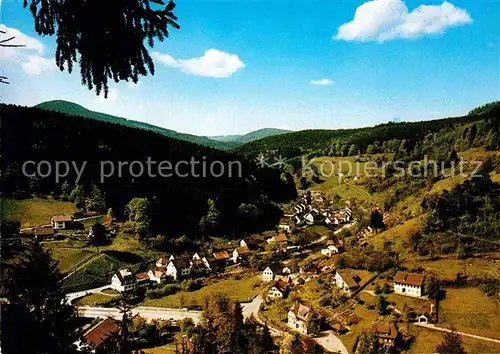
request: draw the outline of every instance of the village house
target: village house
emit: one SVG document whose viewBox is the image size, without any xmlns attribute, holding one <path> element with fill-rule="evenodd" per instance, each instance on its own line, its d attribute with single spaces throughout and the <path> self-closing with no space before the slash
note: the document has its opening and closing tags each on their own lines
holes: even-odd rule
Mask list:
<svg viewBox="0 0 500 354">
<path fill-rule="evenodd" d="M 53 227 L 36 227 L 33 232 L 33 233 L 35 240 L 40 241 L 54 240 L 55 238 L 55 233 Z"/>
<path fill-rule="evenodd" d="M 203 252 L 199 251 L 201 252 L 195 252 L 192 257 L 192 259 L 193 261 L 198 260 L 203 260 L 201 259 L 206 258 L 206 256 L 205 252 Z"/>
<path fill-rule="evenodd" d="M 235 249 L 232 254 L 232 259 L 234 263 L 237 263 L 242 261 L 246 261 L 250 255 L 250 251 L 248 247 L 246 246 L 240 246 Z"/>
<path fill-rule="evenodd" d="M 425 279 L 424 275 L 412 273 L 406 273 L 400 271 L 396 273 L 394 281 L 394 291 L 395 293 L 409 296 L 420 297 L 423 295 L 423 284 Z"/>
<path fill-rule="evenodd" d="M 290 266 L 284 266 L 281 271 L 281 274 L 289 275 L 293 274 L 295 270 Z"/>
<path fill-rule="evenodd" d="M 343 243 L 340 239 L 337 243 L 332 240 L 328 240 L 326 243 L 326 248 L 325 248 L 321 250 L 321 254 L 330 257 L 334 254 L 337 254 L 342 252 L 344 248 L 343 247 Z"/>
<path fill-rule="evenodd" d="M 121 269 L 116 272 L 112 277 L 111 282 L 111 288 L 119 292 L 125 292 L 132 291 L 136 289 L 136 278 L 133 273 L 126 269 Z"/>
<path fill-rule="evenodd" d="M 166 275 L 171 277 L 175 280 L 177 280 L 181 277 L 184 277 L 190 274 L 191 270 L 191 264 L 189 260 L 183 257 L 184 258 L 175 259 L 169 262 L 166 268 Z"/>
<path fill-rule="evenodd" d="M 297 214 L 306 212 L 308 209 L 308 208 L 304 203 L 300 203 L 296 205 L 295 204 L 294 209 Z"/>
<path fill-rule="evenodd" d="M 397 337 L 398 337 L 398 332 L 394 324 L 385 324 L 379 323 L 374 325 L 374 334 L 378 339 L 380 345 L 387 348 L 391 348 L 395 346 Z"/>
<path fill-rule="evenodd" d="M 158 284 L 163 284 L 167 282 L 168 278 L 167 274 L 166 269 L 165 267 L 156 267 L 158 268 L 150 269 L 147 274 L 150 280 L 157 283 Z"/>
<path fill-rule="evenodd" d="M 213 255 L 214 258 L 216 263 L 218 266 L 222 267 L 226 266 L 231 258 L 228 252 L 226 251 L 222 251 L 220 252 L 214 252 Z"/>
<path fill-rule="evenodd" d="M 248 247 L 249 249 L 250 250 L 254 250 L 258 249 L 260 245 L 263 241 L 262 241 L 259 239 L 251 237 L 248 237 L 250 238 L 240 240 L 239 246 L 242 247 Z"/>
<path fill-rule="evenodd" d="M 143 272 L 135 275 L 136 279 L 136 287 L 139 288 L 145 288 L 149 287 L 150 283 L 150 278 L 148 272 Z"/>
<path fill-rule="evenodd" d="M 267 282 L 272 281 L 277 279 L 275 277 L 279 275 L 283 275 L 288 276 L 292 274 L 292 270 L 290 267 L 286 266 L 283 267 L 280 263 L 275 263 L 270 265 L 265 268 L 262 274 L 262 277 L 263 281 Z"/>
<path fill-rule="evenodd" d="M 274 280 L 277 281 L 279 281 L 289 285 L 292 283 L 292 277 L 289 275 L 282 275 L 278 274 L 274 276 Z"/>
<path fill-rule="evenodd" d="M 262 275 L 262 280 L 266 282 L 273 281 L 275 276 L 280 272 L 282 268 L 281 265 L 276 263 L 277 264 L 272 264 L 266 267 L 263 272 Z"/>
<path fill-rule="evenodd" d="M 278 225 L 278 228 L 283 231 L 290 232 L 292 228 L 293 224 L 291 220 L 287 218 L 281 218 Z"/>
<path fill-rule="evenodd" d="M 359 288 L 359 282 L 361 279 L 355 274 L 349 270 L 345 269 L 341 269 L 343 270 L 337 270 L 335 276 L 335 280 L 337 287 L 338 287 L 347 292 L 350 292 L 355 290 Z"/>
<path fill-rule="evenodd" d="M 285 233 L 280 233 L 267 240 L 268 243 L 278 243 L 284 246 L 286 246 L 288 239 Z"/>
<path fill-rule="evenodd" d="M 56 215 L 51 218 L 51 223 L 52 227 L 56 230 L 62 230 L 67 229 L 71 227 L 73 222 L 73 218 L 72 216 L 62 215 Z"/>
<path fill-rule="evenodd" d="M 108 317 L 91 328 L 85 333 L 83 337 L 85 344 L 91 347 L 91 352 L 94 353 L 105 346 L 118 331 L 119 331 L 120 327 L 120 323 L 112 318 Z M 77 342 L 76 344 L 79 349 L 82 348 L 81 342 Z"/>
<path fill-rule="evenodd" d="M 166 267 L 170 261 L 174 260 L 176 258 L 172 255 L 168 256 L 164 256 L 159 258 L 156 262 L 156 267 L 160 268 L 162 267 Z"/>
<path fill-rule="evenodd" d="M 215 260 L 214 258 L 206 255 L 205 252 L 197 252 L 193 255 L 192 260 L 193 267 L 194 267 L 201 271 L 204 266 L 204 271 L 211 271 L 211 264 L 213 264 Z"/>
<path fill-rule="evenodd" d="M 288 289 L 288 284 L 279 280 L 274 283 L 274 284 L 270 289 L 267 294 L 268 299 L 273 300 L 277 298 L 285 298 L 287 295 L 289 288 Z"/>
<path fill-rule="evenodd" d="M 287 325 L 292 328 L 306 335 L 313 331 L 319 330 L 320 325 L 320 321 L 318 317 L 314 313 L 312 307 L 300 303 L 296 303 L 291 308 L 288 313 L 288 320 Z"/>
</svg>

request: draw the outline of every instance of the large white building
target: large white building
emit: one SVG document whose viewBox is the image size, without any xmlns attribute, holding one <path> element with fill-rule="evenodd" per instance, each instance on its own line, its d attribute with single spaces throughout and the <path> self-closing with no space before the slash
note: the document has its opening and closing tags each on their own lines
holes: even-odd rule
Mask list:
<svg viewBox="0 0 500 354">
<path fill-rule="evenodd" d="M 288 320 L 287 325 L 291 328 L 297 331 L 307 335 L 311 329 L 319 330 L 320 324 L 319 317 L 315 316 L 312 307 L 307 306 L 303 304 L 297 303 L 288 311 Z"/>
<path fill-rule="evenodd" d="M 119 292 L 123 292 L 132 291 L 136 289 L 137 283 L 135 275 L 127 269 L 121 269 L 115 273 L 112 277 L 111 282 L 111 288 Z"/>
<path fill-rule="evenodd" d="M 340 269 L 336 271 L 335 280 L 336 286 L 347 292 L 350 292 L 359 288 L 359 283 L 360 279 L 359 276 L 358 276 L 347 269 Z"/>
<path fill-rule="evenodd" d="M 423 285 L 425 279 L 425 275 L 411 273 L 397 272 L 395 276 L 394 283 L 394 292 L 400 294 L 409 296 L 420 297 L 424 294 Z"/>
</svg>

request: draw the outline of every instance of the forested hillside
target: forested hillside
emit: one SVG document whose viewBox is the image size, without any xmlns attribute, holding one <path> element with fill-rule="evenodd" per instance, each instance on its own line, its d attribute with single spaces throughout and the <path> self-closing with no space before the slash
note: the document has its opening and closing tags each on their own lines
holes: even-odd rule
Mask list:
<svg viewBox="0 0 500 354">
<path fill-rule="evenodd" d="M 281 178 L 278 170 L 258 169 L 253 162 L 249 162 L 237 155 L 171 138 L 147 130 L 137 129 L 116 124 L 33 108 L 3 105 L 1 120 L 2 162 L 2 197 L 15 198 L 37 194 L 58 196 L 62 194 L 95 195 L 102 209 L 110 207 L 118 217 L 125 218 L 125 207 L 134 197 L 144 197 L 148 199 L 147 212 L 151 219 L 150 234 L 160 233 L 173 235 L 186 234 L 196 236 L 203 232 L 204 227 L 200 228 L 202 217 L 210 214 L 210 227 L 214 233 L 229 234 L 248 226 L 255 229 L 274 227 L 281 213 L 271 201 L 286 199 L 295 195 L 293 180 Z M 140 161 L 145 166 L 147 158 L 158 163 L 166 159 L 173 165 L 179 161 L 205 161 L 208 167 L 213 161 L 219 161 L 226 166 L 232 161 L 240 161 L 242 166 L 242 177 L 238 177 L 236 167 L 231 178 L 227 172 L 218 178 L 208 173 L 205 178 L 192 175 L 164 177 L 158 176 L 151 178 L 146 172 L 141 176 L 125 167 L 120 177 L 117 171 L 100 183 L 100 161 L 110 161 L 117 165 L 119 161 Z M 87 164 L 78 185 L 74 185 L 77 175 L 73 168 L 57 184 L 53 173 L 45 178 L 25 177 L 21 171 L 23 163 L 29 160 L 37 162 L 46 160 L 54 168 L 55 161 L 67 161 L 81 166 L 86 160 Z M 183 167 L 181 173 L 187 172 L 189 167 Z M 29 170 L 30 175 L 34 170 L 32 165 Z"/>
<path fill-rule="evenodd" d="M 207 137 L 181 133 L 143 122 L 131 120 L 124 118 L 102 113 L 89 110 L 77 104 L 71 102 L 60 100 L 42 102 L 34 107 L 37 108 L 63 113 L 68 115 L 88 118 L 112 123 L 121 124 L 129 127 L 152 131 L 173 138 L 183 140 L 201 145 L 222 149 L 226 149 L 237 146 L 237 144 L 229 142 L 217 141 L 207 138 Z"/>
<path fill-rule="evenodd" d="M 235 148 L 236 152 L 241 153 L 251 158 L 257 157 L 260 153 L 267 154 L 281 155 L 289 159 L 302 155 L 315 156 L 350 156 L 365 153 L 371 154 L 381 152 L 394 153 L 400 149 L 402 143 L 406 150 L 411 150 L 415 144 L 422 141 L 431 133 L 436 133 L 464 124 L 481 120 L 488 116 L 497 116 L 500 110 L 500 106 L 491 106 L 481 115 L 473 114 L 462 117 L 416 122 L 387 123 L 368 128 L 329 130 L 307 130 L 269 137 L 250 142 L 242 146 Z"/>
</svg>

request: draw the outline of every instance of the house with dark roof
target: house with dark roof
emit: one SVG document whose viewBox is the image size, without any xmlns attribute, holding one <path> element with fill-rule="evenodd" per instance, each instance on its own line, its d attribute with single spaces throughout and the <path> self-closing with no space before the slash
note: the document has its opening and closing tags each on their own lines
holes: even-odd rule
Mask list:
<svg viewBox="0 0 500 354">
<path fill-rule="evenodd" d="M 138 273 L 135 275 L 136 279 L 136 286 L 139 288 L 145 288 L 149 287 L 150 283 L 150 278 L 148 274 L 148 272 L 140 272 L 142 273 Z"/>
<path fill-rule="evenodd" d="M 179 280 L 177 278 L 184 277 L 190 274 L 192 264 L 189 258 L 183 257 L 182 258 L 178 258 L 173 260 L 169 262 L 166 268 L 166 275 L 171 277 L 175 280 Z"/>
<path fill-rule="evenodd" d="M 119 292 L 124 292 L 131 291 L 135 290 L 137 285 L 137 281 L 135 276 L 130 270 L 126 269 L 120 269 L 112 276 L 111 283 L 111 288 Z"/>
<path fill-rule="evenodd" d="M 277 298 L 284 298 L 287 296 L 289 289 L 289 284 L 280 280 L 279 280 L 274 283 L 274 284 L 269 290 L 267 294 L 268 299 L 273 300 Z"/>
<path fill-rule="evenodd" d="M 266 267 L 262 273 L 262 277 L 263 281 L 267 282 L 275 280 L 276 275 L 289 275 L 293 272 L 292 271 L 289 267 L 285 266 L 283 266 L 279 263 L 273 263 Z"/>
<path fill-rule="evenodd" d="M 240 240 L 239 245 L 241 247 L 247 246 L 250 250 L 255 250 L 259 248 L 259 247 L 263 242 L 262 240 L 252 237 L 248 237 L 248 238 Z"/>
<path fill-rule="evenodd" d="M 53 228 L 54 227 L 36 227 L 33 231 L 34 238 L 38 241 L 42 241 L 53 240 L 55 239 L 55 232 Z"/>
<path fill-rule="evenodd" d="M 288 320 L 287 325 L 293 329 L 298 331 L 306 335 L 312 331 L 319 330 L 321 323 L 320 317 L 316 314 L 311 306 L 307 306 L 303 304 L 296 302 L 288 312 Z"/>
<path fill-rule="evenodd" d="M 163 284 L 167 282 L 168 278 L 166 270 L 166 267 L 155 267 L 157 268 L 150 269 L 147 274 L 150 280 L 151 281 L 155 282 L 158 284 Z"/>
<path fill-rule="evenodd" d="M 288 239 L 285 233 L 278 233 L 278 234 L 271 238 L 266 240 L 269 243 L 278 243 L 283 245 L 286 246 Z"/>
<path fill-rule="evenodd" d="M 350 270 L 346 269 L 337 269 L 335 276 L 335 280 L 337 287 L 338 287 L 347 292 L 353 291 L 359 288 L 359 283 L 361 280 L 359 276 L 354 273 Z"/>
<path fill-rule="evenodd" d="M 378 338 L 379 344 L 387 348 L 391 348 L 395 346 L 398 335 L 398 331 L 394 325 L 395 324 L 385 324 L 379 323 L 375 325 L 373 331 L 374 331 L 374 335 Z"/>
<path fill-rule="evenodd" d="M 250 255 L 250 251 L 248 247 L 246 246 L 240 246 L 235 249 L 232 254 L 232 259 L 234 263 L 238 263 L 239 262 L 248 260 L 248 259 Z"/>
<path fill-rule="evenodd" d="M 160 257 L 156 262 L 156 267 L 160 268 L 161 267 L 166 267 L 170 261 L 174 260 L 176 258 L 172 255 L 168 256 L 169 255 L 167 255 Z"/>
<path fill-rule="evenodd" d="M 51 223 L 52 227 L 56 230 L 62 230 L 67 229 L 71 227 L 73 223 L 73 216 L 63 215 L 56 215 L 51 218 Z"/>
<path fill-rule="evenodd" d="M 420 274 L 412 273 L 408 273 L 400 271 L 396 273 L 394 280 L 394 292 L 403 295 L 418 297 L 422 296 L 424 292 L 423 286 L 425 278 L 425 276 Z"/>
</svg>

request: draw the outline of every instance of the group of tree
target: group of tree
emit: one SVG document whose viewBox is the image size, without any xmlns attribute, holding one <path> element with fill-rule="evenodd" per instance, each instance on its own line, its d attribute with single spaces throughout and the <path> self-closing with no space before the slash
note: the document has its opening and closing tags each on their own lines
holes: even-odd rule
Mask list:
<svg viewBox="0 0 500 354">
<path fill-rule="evenodd" d="M 76 308 L 67 302 L 61 287 L 63 277 L 58 269 L 58 265 L 51 257 L 48 251 L 43 249 L 39 242 L 33 242 L 28 245 L 23 244 L 9 268 L 2 273 L 2 296 L 5 300 L 1 307 L 1 321 L 2 353 L 7 354 L 24 353 L 28 354 L 43 353 L 80 353 L 74 343 L 82 339 L 82 334 Z"/>
<path fill-rule="evenodd" d="M 206 233 L 229 235 L 239 232 L 262 230 L 272 228 L 276 225 L 281 215 L 276 203 L 294 198 L 296 194 L 293 178 L 282 178 L 282 172 L 271 168 L 259 168 L 255 163 L 235 154 L 213 149 L 166 137 L 152 132 L 74 116 L 70 118 L 57 112 L 8 105 L 2 107 L 2 124 L 1 137 L 4 154 L 1 161 L 2 175 L 2 193 L 8 197 L 20 197 L 35 192 L 46 195 L 60 195 L 77 204 L 82 210 L 104 212 L 109 208 L 113 208 L 116 219 L 124 221 L 131 218 L 138 231 L 148 230 L 148 234 L 155 235 L 160 233 L 166 236 L 184 234 L 194 238 Z M 27 176 L 23 172 L 23 163 L 30 161 L 71 161 L 79 167 L 86 166 L 80 176 L 71 168 L 63 182 L 56 183 L 54 173 L 44 178 Z M 191 175 L 188 168 L 181 164 L 179 168 L 181 175 L 176 174 L 172 166 L 171 176 L 163 177 L 155 169 L 161 162 L 168 161 L 173 166 L 180 162 L 194 159 L 198 161 L 199 170 Z M 147 218 L 131 213 L 125 206 L 135 198 L 146 198 L 148 202 Z M 241 167 L 235 168 L 231 176 L 227 167 L 222 175 L 209 173 L 211 164 L 228 166 L 236 161 Z M 103 179 L 101 161 L 114 162 L 114 173 L 105 172 L 111 175 Z M 145 173 L 138 174 L 138 168 L 129 168 L 131 162 L 142 162 Z M 153 162 L 151 174 L 146 172 L 148 158 Z M 203 164 L 207 173 L 202 176 Z M 208 215 L 207 223 L 201 218 Z M 28 173 L 33 173 L 30 166 Z"/>
<path fill-rule="evenodd" d="M 264 151 L 288 158 L 290 163 L 298 156 L 304 156 L 308 159 L 318 156 L 351 156 L 362 154 L 390 153 L 400 157 L 432 155 L 448 158 L 449 146 L 454 146 L 456 151 L 460 151 L 466 148 L 489 145 L 498 147 L 498 123 L 500 108 L 499 104 L 490 104 L 487 109 L 481 109 L 482 115 L 472 114 L 462 117 L 416 122 L 387 123 L 367 128 L 332 130 L 307 130 L 281 135 L 268 137 L 251 142 L 237 148 L 235 150 L 253 158 Z M 448 145 L 447 149 L 440 149 L 436 147 L 436 142 L 440 148 L 445 141 Z"/>
<path fill-rule="evenodd" d="M 106 195 L 97 185 L 93 185 L 88 192 L 85 189 L 82 185 L 77 184 L 72 187 L 68 181 L 64 181 L 60 188 L 60 198 L 63 200 L 68 200 L 74 203 L 77 207 L 86 212 L 90 211 L 94 211 L 99 213 L 103 213 L 107 207 L 107 200 Z"/>
<path fill-rule="evenodd" d="M 241 306 L 239 302 L 231 300 L 225 295 L 219 294 L 206 298 L 202 309 L 201 322 L 196 326 L 191 326 L 188 332 L 189 338 L 195 348 L 195 353 L 205 354 L 226 353 L 250 353 L 255 354 L 272 352 L 275 348 L 269 329 L 266 325 L 257 324 L 255 320 L 250 319 L 244 320 Z"/>
<path fill-rule="evenodd" d="M 417 251 L 424 254 L 431 251 L 435 253 L 456 253 L 458 258 L 464 258 L 473 252 L 482 252 L 496 250 L 497 243 L 500 239 L 500 185 L 491 181 L 486 170 L 482 175 L 468 180 L 449 191 L 445 190 L 441 196 L 426 197 L 421 205 L 428 215 L 421 232 L 411 236 L 412 247 Z"/>
</svg>

